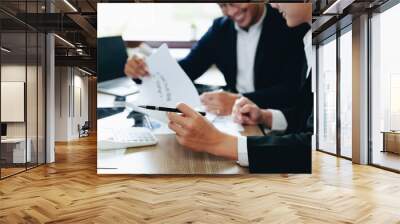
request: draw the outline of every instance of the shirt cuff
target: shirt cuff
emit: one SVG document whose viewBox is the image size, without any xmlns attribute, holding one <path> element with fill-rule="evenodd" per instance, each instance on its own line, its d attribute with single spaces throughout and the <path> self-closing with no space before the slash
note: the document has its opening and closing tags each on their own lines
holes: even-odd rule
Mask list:
<svg viewBox="0 0 400 224">
<path fill-rule="evenodd" d="M 247 167 L 249 164 L 248 158 L 247 145 L 247 137 L 243 136 L 238 136 L 238 147 L 237 145 L 238 153 L 238 159 L 237 163 L 241 166 L 243 166 Z"/>
<path fill-rule="evenodd" d="M 285 131 L 287 128 L 287 122 L 285 117 L 283 113 L 279 110 L 277 110 L 269 109 L 269 110 L 272 114 L 272 121 L 271 130 L 276 131 Z"/>
</svg>

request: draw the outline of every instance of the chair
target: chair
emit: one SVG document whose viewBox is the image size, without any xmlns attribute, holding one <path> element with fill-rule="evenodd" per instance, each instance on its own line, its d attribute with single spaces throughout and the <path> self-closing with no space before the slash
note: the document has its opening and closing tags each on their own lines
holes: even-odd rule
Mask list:
<svg viewBox="0 0 400 224">
<path fill-rule="evenodd" d="M 85 121 L 85 122 L 81 127 L 78 123 L 78 128 L 79 138 L 83 137 L 87 137 L 89 134 L 90 125 L 89 121 Z"/>
</svg>

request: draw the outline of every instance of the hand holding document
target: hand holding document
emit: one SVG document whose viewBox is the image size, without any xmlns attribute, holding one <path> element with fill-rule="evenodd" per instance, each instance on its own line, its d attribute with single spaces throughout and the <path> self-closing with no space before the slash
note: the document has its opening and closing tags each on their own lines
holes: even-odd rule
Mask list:
<svg viewBox="0 0 400 224">
<path fill-rule="evenodd" d="M 155 105 L 159 107 L 169 107 L 174 108 L 179 102 L 183 102 L 188 105 L 200 111 L 204 108 L 200 101 L 200 97 L 194 85 L 187 75 L 171 55 L 166 44 L 164 44 L 153 53 L 153 54 L 146 58 L 146 63 L 149 69 L 150 75 L 142 78 L 142 83 L 139 87 L 139 93 L 137 99 L 134 103 L 136 105 Z M 224 132 L 232 134 L 240 134 L 238 133 L 244 129 L 239 125 L 235 124 L 229 116 L 223 117 L 223 118 L 207 113 L 207 117 L 211 122 L 215 123 L 217 128 Z M 147 113 L 151 117 L 163 122 L 167 123 L 168 120 L 165 112 L 153 110 L 146 110 L 128 103 L 128 105 L 136 110 Z"/>
<path fill-rule="evenodd" d="M 143 77 L 143 81 L 139 88 L 140 92 L 138 98 L 140 102 L 136 102 L 144 105 L 154 105 L 166 107 L 175 107 L 177 103 L 184 102 L 194 108 L 200 107 L 201 105 L 199 95 L 192 82 L 176 61 L 169 53 L 167 45 L 163 44 L 158 50 L 146 59 L 146 63 L 149 69 L 150 75 L 151 76 Z"/>
</svg>

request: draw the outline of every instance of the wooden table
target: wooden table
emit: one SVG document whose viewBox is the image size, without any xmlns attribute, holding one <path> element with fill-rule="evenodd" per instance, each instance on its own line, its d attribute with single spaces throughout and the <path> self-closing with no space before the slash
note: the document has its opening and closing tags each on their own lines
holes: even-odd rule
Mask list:
<svg viewBox="0 0 400 224">
<path fill-rule="evenodd" d="M 234 161 L 229 160 L 211 155 L 206 153 L 201 153 L 193 152 L 185 148 L 178 143 L 174 135 L 170 134 L 166 135 L 155 135 L 158 139 L 158 144 L 154 146 L 136 148 L 113 150 L 97 150 L 97 173 L 100 174 L 241 174 L 248 173 L 248 169 L 240 166 Z M 247 126 L 242 134 L 245 135 L 262 135 L 261 130 L 256 126 Z M 99 106 L 109 106 L 113 103 L 109 101 L 110 96 L 101 96 L 105 94 L 98 94 Z M 101 99 L 108 99 L 106 103 Z M 117 123 L 122 121 L 115 121 Z"/>
</svg>

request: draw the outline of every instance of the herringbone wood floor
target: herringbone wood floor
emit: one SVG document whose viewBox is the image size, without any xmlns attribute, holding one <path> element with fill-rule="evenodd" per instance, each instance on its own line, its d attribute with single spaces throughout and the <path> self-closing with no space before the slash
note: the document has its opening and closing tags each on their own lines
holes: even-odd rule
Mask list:
<svg viewBox="0 0 400 224">
<path fill-rule="evenodd" d="M 400 175 L 375 168 L 366 166 L 352 165 L 351 162 L 318 152 L 313 153 L 313 175 L 290 175 L 286 177 L 278 175 L 209 176 L 96 176 L 96 147 L 95 138 L 91 137 L 80 141 L 57 145 L 57 163 L 40 167 L 7 179 L 0 181 L 0 223 L 178 223 L 387 223 L 400 223 Z"/>
</svg>

